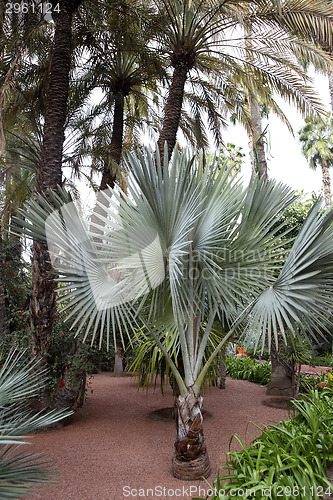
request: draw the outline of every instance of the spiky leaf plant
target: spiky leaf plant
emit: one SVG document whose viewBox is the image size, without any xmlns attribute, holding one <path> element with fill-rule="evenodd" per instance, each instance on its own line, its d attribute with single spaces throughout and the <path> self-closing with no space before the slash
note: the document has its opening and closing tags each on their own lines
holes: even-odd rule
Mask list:
<svg viewBox="0 0 333 500">
<path fill-rule="evenodd" d="M 109 217 L 100 217 L 99 229 L 105 233 L 98 238 L 91 234 L 72 203 L 62 205 L 61 196 L 53 195 L 53 205 L 44 199 L 31 201 L 24 212 L 25 234 L 48 241 L 54 267 L 58 272 L 62 290 L 67 292 L 65 299 L 77 326 L 92 342 L 106 334 L 109 340 L 115 330 L 131 336 L 133 327 L 144 326 L 163 353 L 179 387 L 177 430 L 173 471 L 176 477 L 192 479 L 209 474 L 209 462 L 203 435 L 201 408 L 202 404 L 201 388 L 210 366 L 223 346 L 239 327 L 259 345 L 264 346 L 280 335 L 285 338 L 287 329 L 294 336 L 319 328 L 333 305 L 333 239 L 333 212 L 321 213 L 319 202 L 314 206 L 287 257 L 283 235 L 286 222 L 279 222 L 282 214 L 295 199 L 294 193 L 284 184 L 253 178 L 246 188 L 225 169 L 218 169 L 217 161 L 211 158 L 205 169 L 187 153 L 175 152 L 170 166 L 165 153 L 163 166 L 159 161 L 159 156 L 149 151 L 128 157 L 127 166 L 131 176 L 128 194 L 109 191 L 104 193 L 108 206 Z M 214 321 L 218 316 L 231 327 L 204 363 L 204 357 Z M 166 345 L 172 344 L 172 335 L 178 338 L 182 363 L 182 374 L 174 363 Z M 60 210 L 54 211 L 54 203 L 58 204 Z"/>
<path fill-rule="evenodd" d="M 33 360 L 26 362 L 24 352 L 19 352 L 14 349 L 8 354 L 1 356 L 2 364 L 0 371 L 0 499 L 17 499 L 32 493 L 36 488 L 36 484 L 49 482 L 54 474 L 53 470 L 40 453 L 32 453 L 27 450 L 27 446 L 31 440 L 29 434 L 39 429 L 52 424 L 71 414 L 73 412 L 53 410 L 46 413 L 42 411 L 36 412 L 31 405 L 31 401 L 38 396 L 46 380 L 46 374 L 39 361 Z"/>
</svg>

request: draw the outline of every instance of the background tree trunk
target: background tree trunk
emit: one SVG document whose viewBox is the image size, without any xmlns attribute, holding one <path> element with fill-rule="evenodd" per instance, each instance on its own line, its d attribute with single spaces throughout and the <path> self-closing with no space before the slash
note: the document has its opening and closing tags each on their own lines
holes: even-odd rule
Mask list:
<svg viewBox="0 0 333 500">
<path fill-rule="evenodd" d="M 6 294 L 5 279 L 4 266 L 3 257 L 2 240 L 2 236 L 0 232 L 0 338 L 2 338 L 9 334 L 9 329 L 7 311 L 5 302 Z"/>
<path fill-rule="evenodd" d="M 288 396 L 292 397 L 294 392 L 293 382 L 292 378 L 292 366 L 286 361 L 282 359 L 275 347 L 272 345 L 270 354 L 271 358 L 271 380 L 267 387 L 267 395 L 276 396 Z"/>
<path fill-rule="evenodd" d="M 112 189 L 114 188 L 118 173 L 122 154 L 124 121 L 124 97 L 122 93 L 118 93 L 115 97 L 114 117 L 112 135 L 109 153 L 109 159 L 108 164 L 105 163 L 99 190 L 100 191 L 106 190 L 108 186 Z M 123 376 L 124 372 L 122 350 L 117 344 L 115 350 L 114 375 L 117 376 Z M 91 219 L 91 223 L 102 224 L 97 214 L 107 217 L 107 211 L 102 207 L 96 203 Z M 91 229 L 94 234 L 101 236 L 105 233 L 103 230 L 92 226 Z M 107 206 L 107 200 L 102 195 L 98 194 L 97 199 L 102 205 Z"/>
<path fill-rule="evenodd" d="M 329 88 L 330 100 L 331 110 L 333 114 L 333 72 L 332 70 L 329 74 Z M 332 55 L 333 57 L 333 54 Z"/>
<path fill-rule="evenodd" d="M 262 128 L 262 122 L 259 105 L 256 99 L 250 96 L 249 96 L 251 119 L 253 125 L 254 131 L 252 132 L 251 139 L 252 146 L 251 151 L 251 158 L 253 170 L 258 173 L 259 178 L 264 177 L 266 180 L 268 177 L 268 173 L 266 157 L 265 150 L 264 140 Z"/>
<path fill-rule="evenodd" d="M 188 69 L 185 64 L 179 64 L 175 66 L 172 81 L 169 92 L 165 109 L 165 113 L 161 133 L 157 143 L 161 161 L 163 165 L 164 153 L 164 148 L 165 142 L 167 142 L 168 148 L 168 160 L 170 160 L 176 141 L 177 133 L 179 125 L 184 94 L 184 90 L 187 77 Z"/>
<path fill-rule="evenodd" d="M 123 139 L 124 117 L 124 98 L 122 94 L 117 94 L 115 98 L 114 119 L 113 124 L 112 137 L 110 147 L 109 164 L 104 166 L 100 188 L 101 191 L 107 189 L 108 184 L 112 188 L 114 187 L 121 159 L 122 151 Z"/>
<path fill-rule="evenodd" d="M 51 68 L 47 96 L 41 164 L 35 182 L 35 193 L 44 193 L 49 189 L 55 189 L 62 184 L 62 164 L 63 146 L 65 135 L 65 123 L 67 112 L 67 103 L 69 87 L 69 77 L 71 61 L 71 30 L 72 16 L 81 1 L 59 0 L 60 9 L 56 22 L 53 52 L 51 58 Z M 54 277 L 48 251 L 47 244 L 35 241 L 33 245 L 32 274 L 32 297 L 30 305 L 31 324 L 33 329 L 32 348 L 33 354 L 45 358 L 48 342 L 52 335 L 56 306 L 56 298 Z"/>
<path fill-rule="evenodd" d="M 332 206 L 331 205 L 331 190 L 330 179 L 329 162 L 327 159 L 325 163 L 322 167 L 322 176 L 324 188 L 324 192 L 325 204 L 328 207 Z"/>
</svg>

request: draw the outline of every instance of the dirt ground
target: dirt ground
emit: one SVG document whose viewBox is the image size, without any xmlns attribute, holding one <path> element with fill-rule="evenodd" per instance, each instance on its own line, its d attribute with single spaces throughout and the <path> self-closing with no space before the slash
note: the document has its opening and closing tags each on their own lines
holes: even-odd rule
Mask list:
<svg viewBox="0 0 333 500">
<path fill-rule="evenodd" d="M 92 384 L 93 394 L 89 396 L 91 404 L 74 415 L 71 424 L 60 429 L 34 435 L 32 449 L 43 452 L 45 456 L 55 467 L 58 473 L 55 483 L 37 488 L 38 495 L 29 496 L 29 500 L 114 500 L 142 498 L 147 500 L 168 499 L 185 500 L 205 495 L 210 487 L 204 482 L 183 482 L 174 478 L 171 471 L 175 425 L 175 421 L 150 414 L 156 410 L 173 406 L 173 396 L 169 389 L 163 396 L 158 387 L 147 392 L 138 389 L 136 381 L 130 377 L 116 378 L 110 373 L 102 373 L 94 376 Z M 230 437 L 235 433 L 248 442 L 261 432 L 248 421 L 263 425 L 286 419 L 289 413 L 285 410 L 266 406 L 261 403 L 266 397 L 264 387 L 245 381 L 237 381 L 228 378 L 225 391 L 218 388 L 207 389 L 204 398 L 204 409 L 207 413 L 203 424 L 213 473 L 208 480 L 215 478 L 219 466 L 225 464 L 225 456 L 229 448 Z"/>
</svg>

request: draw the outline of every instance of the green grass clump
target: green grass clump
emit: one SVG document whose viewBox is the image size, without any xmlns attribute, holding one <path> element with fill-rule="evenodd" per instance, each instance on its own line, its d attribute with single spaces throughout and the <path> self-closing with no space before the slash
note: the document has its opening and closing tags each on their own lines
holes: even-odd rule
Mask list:
<svg viewBox="0 0 333 500">
<path fill-rule="evenodd" d="M 321 392 L 312 390 L 300 400 L 292 400 L 292 415 L 289 420 L 281 422 L 277 425 L 271 425 L 261 430 L 261 435 L 252 441 L 249 447 L 236 435 L 232 437 L 230 443 L 236 440 L 241 449 L 227 454 L 226 465 L 220 468 L 217 478 L 209 486 L 213 492 L 205 498 L 212 500 L 221 500 L 233 497 L 240 499 L 251 499 L 272 500 L 298 498 L 309 499 L 324 498 L 332 489 L 326 473 L 329 462 L 333 461 L 333 389 L 325 389 Z"/>
<path fill-rule="evenodd" d="M 258 383 L 262 385 L 266 385 L 269 383 L 271 375 L 271 366 L 269 362 L 265 362 L 261 363 L 260 361 L 253 359 L 249 357 L 242 357 L 238 358 L 232 355 L 226 355 L 226 365 L 227 375 L 234 379 L 243 380 L 247 380 L 251 382 Z"/>
</svg>

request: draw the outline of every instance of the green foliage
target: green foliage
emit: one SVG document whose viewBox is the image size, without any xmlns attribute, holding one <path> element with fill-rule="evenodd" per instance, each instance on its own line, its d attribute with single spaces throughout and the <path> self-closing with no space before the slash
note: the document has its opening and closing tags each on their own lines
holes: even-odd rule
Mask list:
<svg viewBox="0 0 333 500">
<path fill-rule="evenodd" d="M 243 148 L 236 145 L 232 143 L 227 143 L 225 147 L 220 152 L 218 157 L 222 164 L 228 169 L 232 168 L 232 173 L 238 173 L 241 169 L 244 162 L 244 157 L 246 156 L 242 151 Z"/>
<path fill-rule="evenodd" d="M 293 239 L 295 239 L 299 233 L 309 212 L 313 205 L 313 200 L 308 200 L 303 198 L 302 192 L 299 199 L 289 206 L 286 210 L 281 216 L 280 222 L 283 223 L 283 227 L 279 232 L 284 241 L 284 246 L 286 250 L 290 250 L 293 243 Z M 288 233 L 284 234 L 287 229 Z"/>
<path fill-rule="evenodd" d="M 28 452 L 26 447 L 30 440 L 26 435 L 46 426 L 50 425 L 71 414 L 69 411 L 52 410 L 47 413 L 35 410 L 39 405 L 38 401 L 46 381 L 45 370 L 34 360 L 25 362 L 25 353 L 20 353 L 14 349 L 1 355 L 2 364 L 0 370 L 0 499 L 16 499 L 31 494 L 36 487 L 36 483 L 50 482 L 53 474 L 51 467 L 42 458 L 40 454 Z"/>
<path fill-rule="evenodd" d="M 79 341 L 75 336 L 75 329 L 71 330 L 69 325 L 66 321 L 61 311 L 55 318 L 53 334 L 50 343 L 47 347 L 47 358 L 50 375 L 47 386 L 48 391 L 51 396 L 50 405 L 58 407 L 70 406 L 72 408 L 81 407 L 87 399 L 87 395 L 89 388 L 89 383 L 87 383 L 87 374 L 92 374 L 97 372 L 100 366 L 110 369 L 111 357 L 113 361 L 114 353 L 106 353 L 105 341 L 103 345 L 103 349 L 99 350 L 97 346 L 90 346 Z M 75 394 L 72 390 L 79 387 L 79 399 L 74 401 Z"/>
<path fill-rule="evenodd" d="M 247 380 L 251 382 L 258 383 L 262 385 L 266 385 L 269 383 L 271 375 L 271 366 L 269 362 L 265 362 L 261 363 L 260 361 L 252 359 L 249 357 L 242 357 L 238 358 L 232 355 L 226 355 L 226 365 L 227 375 L 234 379 L 243 380 Z"/>
<path fill-rule="evenodd" d="M 10 335 L 6 338 L 2 338 L 2 348 L 15 344 L 19 348 L 27 348 L 30 329 L 29 312 L 29 306 L 31 283 L 31 276 L 30 265 L 19 258 L 15 258 L 15 260 L 5 259 L 3 263 L 5 277 L 6 299 L 6 305 Z"/>
<path fill-rule="evenodd" d="M 287 421 L 261 429 L 262 434 L 251 442 L 248 448 L 238 435 L 233 436 L 230 443 L 236 440 L 241 450 L 227 453 L 226 465 L 220 468 L 217 477 L 210 486 L 214 490 L 221 492 L 205 498 L 220 500 L 230 498 L 229 494 L 238 491 L 237 498 L 242 499 L 250 498 L 269 500 L 297 498 L 322 498 L 324 490 L 329 490 L 331 485 L 326 475 L 326 470 L 329 462 L 333 460 L 333 390 L 326 389 L 321 393 L 316 390 L 311 390 L 309 394 L 301 400 L 296 400 L 292 402 L 295 415 Z"/>
<path fill-rule="evenodd" d="M 270 355 L 269 351 L 265 349 L 261 352 L 260 351 L 260 355 L 252 348 L 246 348 L 246 352 L 250 358 L 255 359 L 259 359 L 267 361 L 270 361 Z"/>
<path fill-rule="evenodd" d="M 293 338 L 291 336 L 287 338 L 287 344 L 280 347 L 279 351 L 279 355 L 293 365 L 309 364 L 311 359 L 312 349 L 310 344 L 308 340 L 301 338 L 297 337 Z"/>
<path fill-rule="evenodd" d="M 132 373 L 137 377 L 139 386 L 144 387 L 148 392 L 148 388 L 159 381 L 162 394 L 169 382 L 175 394 L 177 393 L 177 383 L 161 349 L 156 344 L 153 338 L 145 333 L 140 332 L 140 339 L 136 336 L 133 340 L 133 345 L 128 348 L 133 359 L 128 371 Z M 180 351 L 179 338 L 173 336 L 171 332 L 167 332 L 165 336 L 164 344 L 177 368 L 183 373 L 182 361 Z M 205 362 L 219 343 L 222 335 L 212 328 L 210 343 L 206 347 L 204 358 Z M 215 363 L 210 366 L 204 384 L 214 386 L 217 384 L 217 378 L 219 375 L 219 365 Z"/>
<path fill-rule="evenodd" d="M 311 359 L 311 365 L 316 366 L 320 366 L 333 367 L 333 358 L 332 351 L 327 351 L 327 352 L 319 356 L 313 356 Z"/>
<path fill-rule="evenodd" d="M 299 130 L 299 139 L 302 144 L 302 151 L 304 155 L 308 160 L 311 168 L 315 170 L 318 166 L 321 167 L 327 163 L 329 167 L 333 165 L 333 119 L 330 115 L 325 118 L 316 119 L 310 118 L 306 118 L 304 127 Z"/>
<path fill-rule="evenodd" d="M 104 341 L 101 351 L 96 347 L 91 347 L 75 339 L 75 330 L 71 330 L 69 325 L 65 321 L 65 317 L 59 308 L 55 319 L 54 330 L 50 345 L 44 347 L 48 352 L 49 378 L 47 384 L 51 397 L 49 404 L 60 406 L 58 400 L 62 401 L 63 407 L 72 406 L 72 401 L 68 397 L 74 387 L 81 386 L 81 397 L 78 405 L 82 405 L 87 392 L 86 381 L 86 374 L 95 373 L 99 367 L 111 370 L 114 357 L 113 349 L 109 354 Z M 10 260 L 8 250 L 5 245 L 5 256 L 8 260 L 4 261 L 6 296 L 6 304 L 10 333 L 0 339 L 0 350 L 7 352 L 14 348 L 18 352 L 24 353 L 25 360 L 29 361 L 30 339 L 30 331 L 29 308 L 31 284 L 31 269 L 29 264 L 21 259 Z"/>
</svg>

